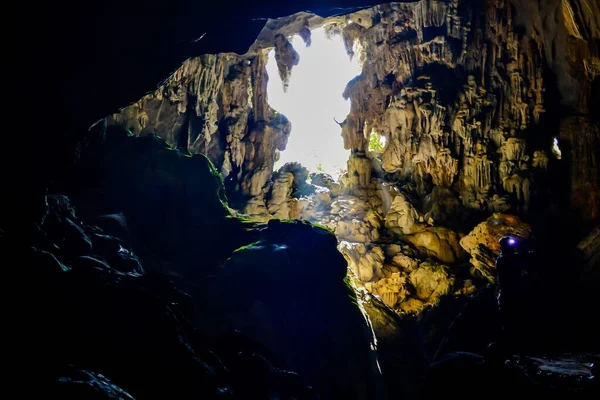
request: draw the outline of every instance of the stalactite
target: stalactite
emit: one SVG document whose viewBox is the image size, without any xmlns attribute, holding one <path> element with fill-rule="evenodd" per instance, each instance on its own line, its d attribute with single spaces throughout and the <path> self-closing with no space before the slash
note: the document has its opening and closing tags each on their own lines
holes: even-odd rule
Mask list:
<svg viewBox="0 0 600 400">
<path fill-rule="evenodd" d="M 495 195 L 511 194 L 526 207 L 529 179 L 525 179 L 528 167 L 544 168 L 543 149 L 528 148 L 527 136 L 541 123 L 545 108 L 544 55 L 549 54 L 541 32 L 529 35 L 517 28 L 510 1 L 499 0 L 477 5 L 454 0 L 447 2 L 423 0 L 417 2 L 384 4 L 336 19 L 335 26 L 342 33 L 347 53 L 353 56 L 357 47 L 365 61 L 362 74 L 349 83 L 343 96 L 351 101 L 351 114 L 341 123 L 344 146 L 360 159 L 367 153 L 367 138 L 372 130 L 383 133 L 388 139 L 382 157 L 382 170 L 414 182 L 417 187 L 423 187 L 423 180 L 430 179 L 434 185 L 453 186 L 466 200 L 475 196 L 491 207 Z M 176 144 L 183 125 L 188 127 L 188 151 L 206 153 L 226 174 L 234 172 L 235 190 L 247 196 L 263 196 L 268 187 L 276 152 L 285 148 L 289 124 L 271 111 L 266 99 L 266 51 L 274 47 L 280 72 L 285 79 L 299 58 L 287 38 L 292 31 L 280 34 L 284 22 L 268 25 L 248 54 L 241 56 L 230 54 L 200 56 L 187 61 L 154 92 L 109 118 L 109 122 L 124 125 L 137 134 L 158 133 Z M 567 33 L 580 42 L 594 35 L 594 27 L 583 29 L 571 3 L 563 0 L 562 9 Z M 574 58 L 581 56 L 581 72 L 590 80 L 597 76 L 594 52 L 583 46 L 570 46 Z M 304 14 L 290 20 L 298 33 L 308 38 L 307 28 L 324 24 L 325 20 Z M 353 173 L 366 175 L 349 178 L 354 185 L 366 186 L 368 170 L 352 161 Z M 581 99 L 581 104 L 590 104 L 588 91 Z M 193 116 L 188 118 L 188 102 L 193 102 Z M 531 161 L 528 154 L 539 155 Z M 497 168 L 490 167 L 497 159 Z"/>
</svg>

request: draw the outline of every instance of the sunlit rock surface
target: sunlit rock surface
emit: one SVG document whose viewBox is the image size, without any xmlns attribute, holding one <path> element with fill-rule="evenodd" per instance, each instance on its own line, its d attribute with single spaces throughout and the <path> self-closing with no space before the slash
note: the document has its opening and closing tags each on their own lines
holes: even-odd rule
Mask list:
<svg viewBox="0 0 600 400">
<path fill-rule="evenodd" d="M 596 118 L 598 99 L 600 20 L 597 5 L 587 0 L 553 0 L 548 2 L 517 0 L 470 2 L 463 0 L 439 1 L 422 0 L 380 5 L 327 18 L 304 12 L 268 21 L 247 54 L 221 54 L 192 57 L 148 95 L 104 120 L 107 125 L 122 125 L 136 135 L 157 134 L 184 151 L 206 154 L 223 176 L 230 204 L 238 213 L 259 222 L 274 219 L 304 219 L 324 225 L 334 232 L 358 282 L 399 313 L 418 311 L 438 300 L 419 297 L 409 278 L 426 272 L 431 265 L 445 265 L 446 278 L 429 280 L 440 285 L 439 293 L 469 294 L 495 280 L 493 268 L 498 252 L 497 239 L 508 232 L 530 238 L 532 231 L 518 216 L 545 229 L 550 218 L 556 230 L 564 223 L 574 231 L 573 240 L 579 240 L 598 223 L 600 197 L 598 151 L 599 125 Z M 293 67 L 302 63 L 290 40 L 298 34 L 308 46 L 311 41 L 310 31 L 319 28 L 342 37 L 348 56 L 361 61 L 362 73 L 350 81 L 341 95 L 350 101 L 350 113 L 339 123 L 344 146 L 350 153 L 345 174 L 338 180 L 292 163 L 273 171 L 280 152 L 285 150 L 292 127 L 287 118 L 270 107 L 267 93 L 266 55 L 273 50 L 283 86 L 294 79 Z M 382 138 L 382 149 L 370 149 L 371 136 Z M 457 278 L 467 265 L 471 275 Z"/>
<path fill-rule="evenodd" d="M 496 259 L 500 252 L 499 240 L 504 236 L 509 235 L 524 239 L 529 239 L 531 235 L 531 228 L 517 217 L 509 215 L 499 214 L 493 214 L 490 218 L 476 226 L 469 234 L 460 240 L 460 244 L 465 251 L 471 255 L 470 263 L 490 281 L 494 281 L 494 272 Z"/>
</svg>

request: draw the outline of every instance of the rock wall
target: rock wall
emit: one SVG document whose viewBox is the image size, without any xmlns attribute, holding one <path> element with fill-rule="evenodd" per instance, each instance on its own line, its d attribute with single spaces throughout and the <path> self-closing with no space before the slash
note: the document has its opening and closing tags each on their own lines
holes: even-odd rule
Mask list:
<svg viewBox="0 0 600 400">
<path fill-rule="evenodd" d="M 554 128 L 543 115 L 547 112 L 548 92 L 558 91 L 565 105 L 587 114 L 593 106 L 593 82 L 597 82 L 599 25 L 593 2 L 582 0 L 544 2 L 508 0 L 479 2 L 422 0 L 408 3 L 391 3 L 328 19 L 305 13 L 269 21 L 248 53 L 244 55 L 224 54 L 199 56 L 188 60 L 153 92 L 108 119 L 109 124 L 119 124 L 140 135 L 155 133 L 182 149 L 208 155 L 230 183 L 230 195 L 241 195 L 245 205 L 250 197 L 265 197 L 277 151 L 284 150 L 291 127 L 286 118 L 269 107 L 266 92 L 265 56 L 268 50 L 275 49 L 280 75 L 285 83 L 300 58 L 285 36 L 301 33 L 309 46 L 311 28 L 324 25 L 332 32 L 342 34 L 350 56 L 356 55 L 364 61 L 363 73 L 348 84 L 344 97 L 351 99 L 351 112 L 342 124 L 345 147 L 352 150 L 349 177 L 358 174 L 355 184 L 365 186 L 370 182 L 368 160 L 364 159 L 368 138 L 372 131 L 387 137 L 387 144 L 381 159 L 383 171 L 400 179 L 413 181 L 421 193 L 431 191 L 431 185 L 455 188 L 467 208 L 499 211 L 506 206 L 499 196 L 504 197 L 518 209 L 526 210 L 535 191 L 534 179 L 547 168 Z M 578 85 L 566 87 L 564 82 L 573 82 Z M 550 25 L 548 21 L 552 16 L 558 21 Z"/>
<path fill-rule="evenodd" d="M 202 155 L 183 154 L 155 135 L 135 137 L 121 128 L 111 127 L 90 132 L 86 146 L 82 147 L 78 179 L 72 183 L 73 199 L 81 219 L 98 226 L 99 235 L 91 235 L 91 244 L 83 231 L 72 223 L 56 232 L 50 232 L 52 237 L 68 234 L 79 240 L 68 240 L 61 248 L 68 244 L 84 255 L 108 247 L 111 266 L 146 277 L 160 276 L 173 282 L 176 288 L 190 297 L 185 321 L 201 331 L 203 339 L 212 342 L 236 332 L 252 342 L 258 343 L 283 366 L 298 373 L 325 398 L 373 399 L 381 389 L 381 374 L 377 362 L 376 343 L 371 326 L 357 302 L 356 293 L 348 284 L 346 259 L 336 250 L 336 237 L 327 230 L 302 221 L 272 221 L 261 223 L 234 216 L 227 203 L 223 181 L 208 159 Z M 131 245 L 144 267 L 125 245 L 108 235 L 122 235 L 125 231 L 131 239 Z M 262 376 L 266 365 L 256 352 L 256 372 Z M 15 231 L 2 226 L 3 235 L 14 238 Z M 249 393 L 246 397 L 255 399 L 258 395 Z"/>
<path fill-rule="evenodd" d="M 107 125 L 122 125 L 136 135 L 156 133 L 181 150 L 207 155 L 224 177 L 231 206 L 256 220 L 305 219 L 328 226 L 337 236 L 341 249 L 358 281 L 391 307 L 408 312 L 419 311 L 446 293 L 469 294 L 479 285 L 494 281 L 493 260 L 497 254 L 490 243 L 478 243 L 477 233 L 462 238 L 479 223 L 493 214 L 506 221 L 519 214 L 526 222 L 531 214 L 547 225 L 547 210 L 571 209 L 559 219 L 576 221 L 580 229 L 574 236 L 585 234 L 600 219 L 599 124 L 596 116 L 600 65 L 600 13 L 596 4 L 588 0 L 490 0 L 481 2 L 466 0 L 424 0 L 380 5 L 327 19 L 305 12 L 269 21 L 246 54 L 205 55 L 189 59 L 153 92 L 105 120 Z M 268 52 L 273 50 L 284 87 L 293 77 L 293 67 L 302 61 L 288 39 L 297 34 L 310 46 L 310 30 L 322 26 L 332 35 L 342 35 L 349 57 L 360 57 L 363 73 L 350 81 L 342 95 L 352 103 L 349 115 L 339 124 L 345 148 L 351 150 L 346 174 L 337 181 L 322 174 L 312 174 L 296 162 L 273 172 L 279 151 L 284 151 L 292 126 L 287 119 L 268 105 L 266 62 Z M 368 149 L 371 134 L 386 138 L 384 147 L 380 153 Z M 466 275 L 462 267 L 470 258 L 471 270 Z"/>
<path fill-rule="evenodd" d="M 120 125 L 137 135 L 157 134 L 181 150 L 206 155 L 216 166 L 230 185 L 230 191 L 244 198 L 265 196 L 264 189 L 271 176 L 277 150 L 284 150 L 290 130 L 289 121 L 270 107 L 267 102 L 266 91 L 268 77 L 265 70 L 266 54 L 258 54 L 242 56 L 232 54 L 204 55 L 188 60 L 155 90 L 134 104 L 107 118 L 108 125 Z"/>
</svg>

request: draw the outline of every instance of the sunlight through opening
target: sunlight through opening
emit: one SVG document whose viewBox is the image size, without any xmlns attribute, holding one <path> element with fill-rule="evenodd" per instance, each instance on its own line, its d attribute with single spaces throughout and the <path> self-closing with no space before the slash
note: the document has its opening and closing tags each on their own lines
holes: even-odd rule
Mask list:
<svg viewBox="0 0 600 400">
<path fill-rule="evenodd" d="M 269 105 L 286 116 L 293 125 L 285 151 L 281 152 L 279 160 L 275 165 L 276 170 L 288 162 L 299 162 L 312 172 L 326 172 L 336 179 L 346 167 L 350 151 L 344 149 L 340 126 L 335 122 L 334 118 L 340 122 L 344 121 L 350 110 L 350 102 L 343 99 L 342 94 L 348 82 L 361 73 L 361 66 L 357 56 L 352 61 L 345 50 L 342 37 L 338 35 L 328 38 L 324 28 L 312 30 L 311 36 L 312 44 L 308 48 L 298 34 L 290 40 L 300 57 L 299 64 L 293 68 L 289 86 L 285 92 L 278 72 L 273 49 L 269 54 L 266 68 L 269 76 L 267 91 Z"/>
</svg>

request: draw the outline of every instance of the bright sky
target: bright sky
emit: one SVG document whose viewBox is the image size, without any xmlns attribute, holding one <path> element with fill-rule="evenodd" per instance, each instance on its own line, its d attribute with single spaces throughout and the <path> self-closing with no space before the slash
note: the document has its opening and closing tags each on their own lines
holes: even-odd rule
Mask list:
<svg viewBox="0 0 600 400">
<path fill-rule="evenodd" d="M 350 152 L 344 149 L 341 128 L 334 121 L 334 117 L 341 123 L 350 111 L 350 102 L 343 99 L 342 94 L 348 82 L 361 73 L 361 67 L 356 56 L 351 62 L 345 50 L 342 38 L 339 34 L 328 40 L 322 27 L 312 31 L 312 45 L 307 48 L 300 36 L 294 36 L 291 41 L 300 57 L 299 64 L 293 68 L 288 89 L 285 94 L 274 57 L 274 51 L 270 52 L 267 67 L 269 77 L 268 88 L 268 101 L 271 107 L 285 115 L 291 122 L 292 128 L 286 149 L 275 166 L 276 170 L 287 162 L 297 161 L 312 171 L 316 171 L 319 164 L 323 171 L 330 174 L 337 180 L 340 170 L 345 169 Z"/>
</svg>

